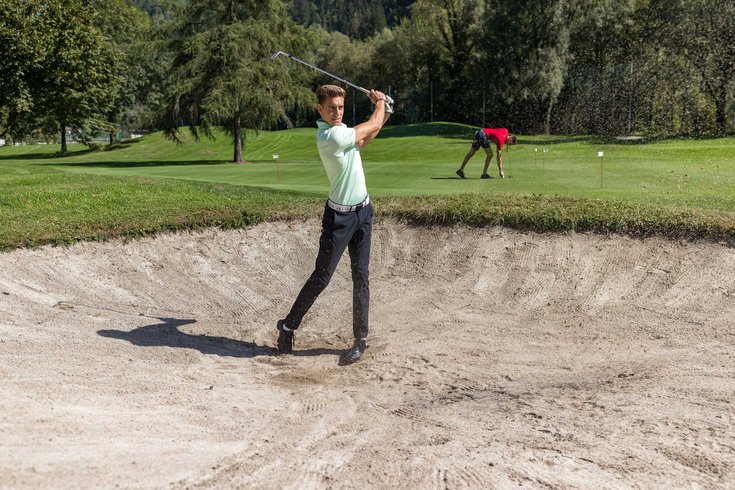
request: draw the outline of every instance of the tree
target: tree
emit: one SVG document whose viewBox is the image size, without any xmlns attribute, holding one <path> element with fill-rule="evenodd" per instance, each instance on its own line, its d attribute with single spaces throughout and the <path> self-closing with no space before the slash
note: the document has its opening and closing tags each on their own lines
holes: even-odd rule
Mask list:
<svg viewBox="0 0 735 490">
<path fill-rule="evenodd" d="M 701 81 L 703 92 L 713 101 L 715 108 L 715 120 L 718 133 L 723 134 L 727 128 L 727 113 L 728 91 L 735 77 L 735 0 L 706 1 L 702 0 L 652 0 L 647 13 L 654 22 L 651 34 L 653 42 L 662 42 L 671 54 L 681 56 L 695 69 Z"/>
<path fill-rule="evenodd" d="M 105 114 L 110 127 L 110 144 L 114 142 L 117 131 L 116 126 L 127 127 L 134 125 L 141 126 L 146 118 L 147 108 L 154 103 L 154 98 L 163 88 L 162 83 L 165 64 L 161 58 L 163 51 L 156 46 L 155 31 L 148 14 L 140 9 L 129 6 L 124 0 L 93 0 L 99 15 L 96 22 L 100 29 L 115 47 L 116 59 L 109 60 L 111 69 L 116 71 L 115 75 L 120 82 L 109 111 Z"/>
<path fill-rule="evenodd" d="M 554 129 L 565 133 L 588 132 L 599 134 L 622 134 L 632 131 L 634 113 L 644 113 L 641 107 L 645 98 L 655 91 L 656 76 L 641 81 L 641 75 L 650 67 L 650 54 L 642 41 L 641 24 L 635 21 L 639 17 L 632 2 L 622 2 L 614 0 L 605 0 L 597 2 L 578 2 L 571 22 L 567 72 L 557 105 Z"/>
<path fill-rule="evenodd" d="M 328 31 L 335 31 L 343 33 L 351 39 L 365 40 L 379 33 L 384 29 L 396 27 L 409 13 L 413 0 L 292 0 L 289 13 L 294 20 L 304 26 L 319 26 Z"/>
<path fill-rule="evenodd" d="M 0 88 L 8 87 L 8 93 L 0 101 L 8 110 L 8 123 L 17 138 L 39 127 L 45 131 L 61 131 L 61 153 L 67 152 L 66 129 L 69 125 L 77 135 L 86 139 L 99 130 L 107 130 L 110 126 L 103 116 L 110 107 L 119 80 L 115 75 L 115 50 L 96 23 L 97 15 L 90 0 L 20 0 L 13 9 L 3 5 L 4 24 L 2 36 L 9 40 L 8 52 L 16 52 L 2 63 L 8 64 L 8 83 Z"/>
<path fill-rule="evenodd" d="M 43 4 L 39 1 L 20 1 L 0 0 L 0 74 L 0 112 L 3 116 L 0 120 L 0 137 L 9 133 L 19 138 L 31 131 L 27 127 L 34 108 L 34 93 L 46 54 L 48 31 L 44 26 L 45 18 L 35 15 Z"/>
<path fill-rule="evenodd" d="M 391 87 L 392 95 L 397 102 L 394 114 L 391 118 L 391 123 L 413 123 L 433 120 L 433 84 L 439 87 L 437 70 L 440 47 L 433 29 L 433 19 L 429 16 L 420 13 L 403 22 L 393 30 L 387 30 L 370 40 L 370 44 L 374 46 L 370 64 L 362 71 L 368 75 L 371 85 L 380 88 Z M 446 119 L 446 115 L 442 112 L 442 117 Z"/>
<path fill-rule="evenodd" d="M 313 95 L 305 86 L 301 73 L 286 59 L 269 60 L 269 55 L 278 50 L 291 50 L 306 51 L 304 30 L 288 18 L 285 5 L 279 0 L 258 1 L 252 0 L 194 0 L 186 9 L 173 30 L 169 45 L 174 53 L 172 68 L 172 88 L 164 121 L 167 136 L 179 142 L 179 122 L 188 124 L 193 135 L 198 139 L 201 135 L 212 137 L 211 127 L 221 125 L 233 138 L 233 162 L 242 163 L 243 129 L 267 129 L 279 118 L 287 119 L 286 109 L 295 105 L 313 105 Z"/>
<path fill-rule="evenodd" d="M 477 62 L 477 40 L 478 26 L 477 19 L 483 17 L 483 9 L 478 0 L 419 0 L 414 5 L 412 20 L 413 25 L 411 36 L 423 45 L 417 47 L 425 52 L 409 67 L 423 72 L 429 76 L 424 85 L 434 84 L 434 99 L 443 120 L 466 122 L 476 104 L 477 96 L 482 89 L 472 75 Z"/>
<path fill-rule="evenodd" d="M 118 52 L 98 26 L 97 15 L 91 0 L 47 0 L 45 9 L 38 13 L 42 16 L 47 16 L 52 36 L 42 68 L 42 82 L 38 88 L 38 111 L 46 126 L 55 126 L 61 130 L 61 153 L 67 152 L 66 127 L 70 126 L 83 140 L 87 140 L 98 131 L 110 132 L 111 126 L 104 115 L 112 106 L 120 79 L 115 65 L 119 59 Z"/>
<path fill-rule="evenodd" d="M 575 2 L 571 0 L 520 0 L 514 3 L 486 0 L 483 32 L 481 38 L 481 58 L 482 76 L 493 90 L 495 97 L 493 110 L 504 119 L 512 115 L 519 130 L 550 132 L 552 113 L 562 89 L 567 71 L 569 58 L 571 28 L 575 12 Z"/>
</svg>

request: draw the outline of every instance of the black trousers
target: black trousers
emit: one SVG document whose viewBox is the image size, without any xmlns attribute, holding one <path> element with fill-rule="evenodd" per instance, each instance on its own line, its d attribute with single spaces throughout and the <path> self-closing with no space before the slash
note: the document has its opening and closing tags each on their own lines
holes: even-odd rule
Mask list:
<svg viewBox="0 0 735 490">
<path fill-rule="evenodd" d="M 373 213 L 372 203 L 357 211 L 346 213 L 338 212 L 325 205 L 318 253 L 314 270 L 301 290 L 285 320 L 286 327 L 294 330 L 298 328 L 304 316 L 312 306 L 316 299 L 329 283 L 346 248 L 349 248 L 353 285 L 353 331 L 355 338 L 364 339 L 368 334 L 369 292 L 369 266 Z"/>
</svg>

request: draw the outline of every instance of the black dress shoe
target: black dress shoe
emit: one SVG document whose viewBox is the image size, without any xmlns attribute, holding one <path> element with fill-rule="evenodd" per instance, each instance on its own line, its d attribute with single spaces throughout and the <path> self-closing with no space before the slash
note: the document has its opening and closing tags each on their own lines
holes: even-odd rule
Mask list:
<svg viewBox="0 0 735 490">
<path fill-rule="evenodd" d="M 294 331 L 285 331 L 283 328 L 284 324 L 284 320 L 279 320 L 277 323 L 277 327 L 279 334 L 277 344 L 278 352 L 284 354 L 288 354 L 292 353 L 294 341 Z"/>
<path fill-rule="evenodd" d="M 358 361 L 361 357 L 367 347 L 366 339 L 355 339 L 353 346 L 345 352 L 340 356 L 339 365 L 348 365 Z"/>
</svg>

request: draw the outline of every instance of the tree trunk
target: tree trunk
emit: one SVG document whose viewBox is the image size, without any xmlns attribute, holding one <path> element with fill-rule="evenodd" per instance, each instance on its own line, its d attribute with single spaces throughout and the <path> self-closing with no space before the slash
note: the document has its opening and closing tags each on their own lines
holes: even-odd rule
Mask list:
<svg viewBox="0 0 735 490">
<path fill-rule="evenodd" d="M 550 135 L 550 123 L 552 111 L 554 104 L 554 102 L 550 100 L 547 108 L 544 123 L 544 134 L 546 135 Z"/>
<path fill-rule="evenodd" d="M 112 145 L 115 141 L 115 134 L 112 132 L 110 132 L 109 135 L 109 144 Z"/>
<path fill-rule="evenodd" d="M 234 142 L 234 154 L 233 161 L 236 163 L 244 163 L 243 159 L 242 150 L 242 142 L 241 131 L 240 118 L 238 114 L 235 118 L 233 130 Z"/>
<path fill-rule="evenodd" d="M 61 153 L 66 155 L 67 151 L 67 143 L 66 134 L 65 127 L 66 129 L 65 123 L 61 123 Z"/>
</svg>

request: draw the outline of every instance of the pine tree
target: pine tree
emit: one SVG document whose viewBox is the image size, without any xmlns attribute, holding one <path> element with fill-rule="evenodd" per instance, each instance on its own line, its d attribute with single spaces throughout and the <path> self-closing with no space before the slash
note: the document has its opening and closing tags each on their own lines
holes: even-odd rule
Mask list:
<svg viewBox="0 0 735 490">
<path fill-rule="evenodd" d="M 212 126 L 222 126 L 233 138 L 233 162 L 243 163 L 242 149 L 244 130 L 268 128 L 280 118 L 286 118 L 286 110 L 295 105 L 312 105 L 313 95 L 299 77 L 300 71 L 282 60 L 271 61 L 268 56 L 277 50 L 304 49 L 305 37 L 303 30 L 287 17 L 285 4 L 280 0 L 193 0 L 185 10 L 174 30 L 170 45 L 175 55 L 172 68 L 172 87 L 165 122 L 166 134 L 179 142 L 179 123 L 187 123 L 196 139 L 202 135 L 212 137 Z"/>
</svg>

